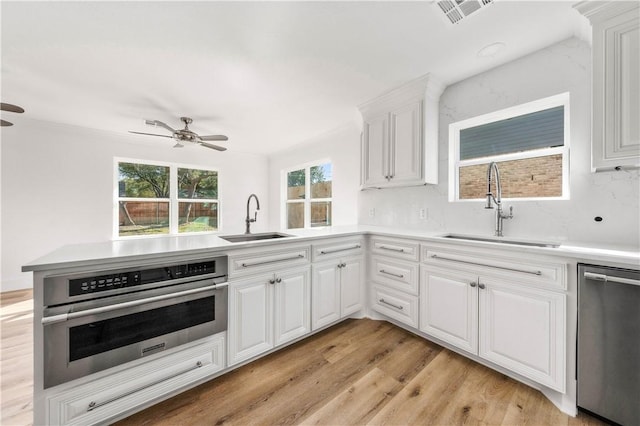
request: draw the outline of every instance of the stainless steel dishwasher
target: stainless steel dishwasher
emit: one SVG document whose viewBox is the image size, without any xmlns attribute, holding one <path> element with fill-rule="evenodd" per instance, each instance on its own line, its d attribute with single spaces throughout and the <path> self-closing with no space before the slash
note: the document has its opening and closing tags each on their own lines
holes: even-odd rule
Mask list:
<svg viewBox="0 0 640 426">
<path fill-rule="evenodd" d="M 584 264 L 579 264 L 578 269 L 578 342 L 577 363 L 578 407 L 613 422 L 628 426 L 640 424 L 640 270 L 620 269 Z"/>
</svg>

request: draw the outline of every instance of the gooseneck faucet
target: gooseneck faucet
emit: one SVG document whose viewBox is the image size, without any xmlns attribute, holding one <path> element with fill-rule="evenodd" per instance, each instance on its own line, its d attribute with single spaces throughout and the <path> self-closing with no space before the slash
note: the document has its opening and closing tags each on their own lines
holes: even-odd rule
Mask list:
<svg viewBox="0 0 640 426">
<path fill-rule="evenodd" d="M 502 210 L 502 199 L 501 201 L 502 194 L 501 189 L 500 176 L 497 164 L 495 162 L 491 162 L 488 167 L 487 174 L 487 202 L 486 209 L 493 209 L 492 203 L 495 203 L 497 208 L 496 212 L 495 227 L 495 236 L 502 237 L 503 235 L 503 220 L 513 218 L 513 208 L 511 205 L 509 214 L 505 214 Z M 492 171 L 495 176 L 495 196 L 492 191 L 491 181 Z"/>
<path fill-rule="evenodd" d="M 245 234 L 250 234 L 250 226 L 252 222 L 256 222 L 257 220 L 257 211 L 260 210 L 260 205 L 258 197 L 254 194 L 251 194 L 248 198 L 247 203 L 246 220 L 245 218 L 246 227 Z M 254 218 L 250 218 L 250 202 L 252 198 L 255 198 L 256 204 L 256 209 L 255 213 Z"/>
</svg>

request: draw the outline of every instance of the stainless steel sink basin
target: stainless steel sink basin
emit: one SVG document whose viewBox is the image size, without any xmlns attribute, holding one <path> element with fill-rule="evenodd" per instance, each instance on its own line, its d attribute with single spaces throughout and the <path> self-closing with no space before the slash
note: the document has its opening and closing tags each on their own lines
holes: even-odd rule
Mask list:
<svg viewBox="0 0 640 426">
<path fill-rule="evenodd" d="M 541 247 L 552 248 L 556 248 L 560 246 L 560 244 L 551 242 L 526 241 L 522 240 L 518 240 L 506 239 L 499 237 L 486 237 L 474 236 L 455 234 L 447 234 L 442 236 L 444 238 L 462 240 L 475 241 L 495 243 L 515 245 L 526 246 Z"/>
<path fill-rule="evenodd" d="M 220 238 L 233 243 L 239 242 L 243 242 L 263 240 L 268 240 L 282 238 L 291 237 L 291 235 L 284 234 L 280 233 L 274 233 L 272 232 L 270 233 L 244 234 L 220 236 Z"/>
</svg>

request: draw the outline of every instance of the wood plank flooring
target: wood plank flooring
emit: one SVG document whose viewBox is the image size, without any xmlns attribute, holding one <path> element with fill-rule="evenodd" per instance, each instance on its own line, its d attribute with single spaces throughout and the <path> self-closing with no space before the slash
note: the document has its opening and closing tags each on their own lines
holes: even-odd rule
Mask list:
<svg viewBox="0 0 640 426">
<path fill-rule="evenodd" d="M 27 425 L 32 424 L 33 374 L 33 303 L 31 290 L 0 293 L 0 395 L 1 410 L 0 425 Z"/>
<path fill-rule="evenodd" d="M 122 420 L 116 425 L 271 425 L 292 424 L 315 425 L 403 424 L 424 425 L 492 424 L 517 425 L 598 425 L 603 423 L 583 414 L 575 418 L 564 415 L 538 392 L 507 377 L 385 322 L 369 320 L 348 320 L 325 331 Z M 32 423 L 32 336 L 31 332 L 32 304 L 30 292 L 2 293 L 2 403 L 2 425 L 27 425 Z"/>
</svg>

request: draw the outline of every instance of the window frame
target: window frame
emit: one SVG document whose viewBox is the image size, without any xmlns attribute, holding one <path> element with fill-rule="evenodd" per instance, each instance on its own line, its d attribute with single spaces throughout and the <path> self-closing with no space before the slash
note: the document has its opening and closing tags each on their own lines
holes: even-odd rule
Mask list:
<svg viewBox="0 0 640 426">
<path fill-rule="evenodd" d="M 333 162 L 329 159 L 320 159 L 322 160 L 308 162 L 281 170 L 281 203 L 282 207 L 281 218 L 281 227 L 283 230 L 292 229 L 321 229 L 333 226 L 333 213 L 334 209 L 333 200 L 333 195 L 334 191 L 333 184 Z M 311 167 L 319 166 L 330 163 L 332 170 L 332 181 L 331 192 L 332 196 L 329 198 L 315 198 L 311 199 Z M 301 200 L 288 200 L 288 173 L 294 171 L 300 170 L 305 169 L 305 198 Z M 311 202 L 331 202 L 331 225 L 311 227 Z M 304 216 L 304 224 L 303 228 L 287 228 L 287 208 L 289 204 L 303 204 Z"/>
<path fill-rule="evenodd" d="M 222 232 L 222 220 L 220 207 L 221 191 L 220 170 L 212 167 L 198 165 L 137 159 L 118 157 L 114 157 L 113 212 L 113 240 L 124 240 L 146 238 L 157 238 L 181 236 L 188 236 L 208 234 L 218 234 Z M 169 202 L 169 232 L 162 234 L 137 235 L 121 236 L 119 233 L 119 202 L 124 200 L 128 201 L 155 202 Z M 169 198 L 153 198 L 119 197 L 119 163 L 129 163 L 153 166 L 169 167 Z M 178 197 L 178 169 L 186 169 L 212 171 L 217 173 L 218 199 L 186 199 Z M 179 202 L 215 203 L 217 206 L 218 222 L 216 231 L 211 231 L 179 232 Z"/>
<path fill-rule="evenodd" d="M 527 159 L 562 154 L 562 194 L 557 197 L 529 197 L 503 198 L 503 200 L 514 201 L 547 201 L 566 200 L 570 199 L 569 164 L 570 142 L 570 95 L 568 91 L 560 94 L 551 96 L 467 119 L 449 124 L 449 179 L 448 202 L 486 202 L 486 198 L 468 199 L 460 199 L 459 170 L 462 167 L 489 163 L 494 162 L 498 163 L 506 161 Z M 460 160 L 460 131 L 468 128 L 505 120 L 523 115 L 537 112 L 560 106 L 564 106 L 564 142 L 563 146 L 530 150 L 526 151 L 488 156 L 465 160 Z"/>
</svg>

